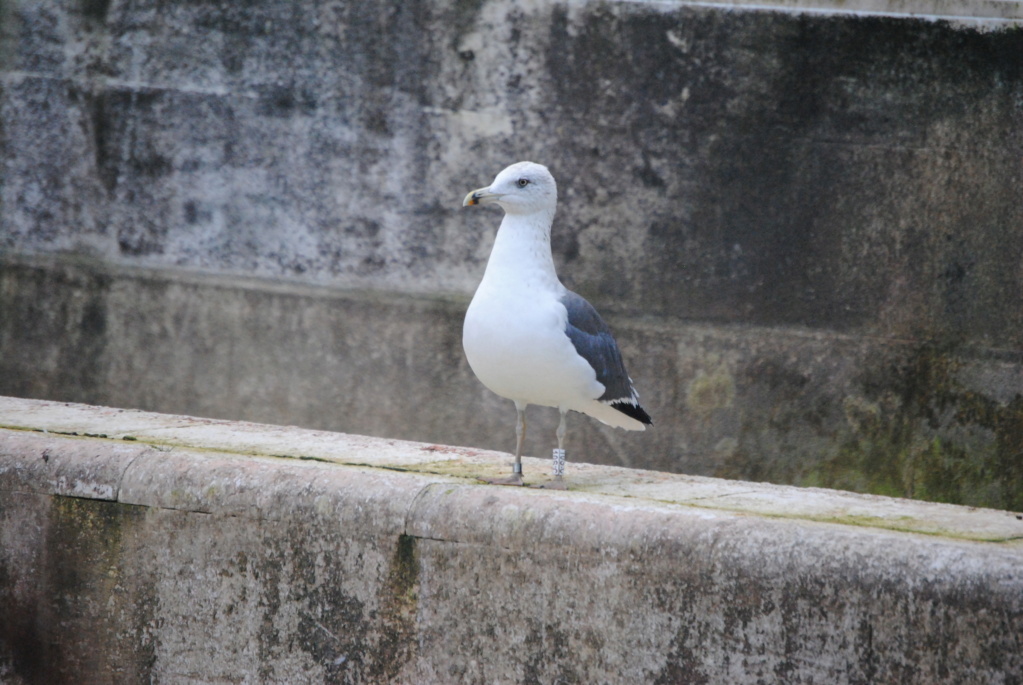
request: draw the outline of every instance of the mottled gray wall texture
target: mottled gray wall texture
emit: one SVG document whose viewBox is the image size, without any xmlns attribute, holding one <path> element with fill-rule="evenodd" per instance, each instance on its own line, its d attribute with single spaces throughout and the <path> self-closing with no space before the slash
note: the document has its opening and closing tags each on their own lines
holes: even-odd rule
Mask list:
<svg viewBox="0 0 1023 685">
<path fill-rule="evenodd" d="M 638 490 L 628 497 L 488 487 L 424 472 L 413 456 L 408 471 L 259 456 L 249 451 L 252 439 L 275 446 L 286 430 L 206 425 L 231 452 L 130 441 L 0 429 L 0 679 L 4 685 L 416 684 L 420 685 L 1017 685 L 1023 681 L 1023 550 L 1009 525 L 986 528 L 995 539 L 980 541 L 964 516 L 951 517 L 943 506 L 917 504 L 908 519 L 959 520 L 965 539 L 873 529 L 886 515 L 829 523 L 654 502 Z M 382 465 L 379 446 L 344 444 L 346 457 Z M 134 419 L 113 410 L 97 425 L 123 431 Z M 794 496 L 751 484 L 741 491 L 764 501 Z M 688 487 L 677 481 L 659 492 L 670 500 Z M 999 512 L 973 521 L 1010 520 Z M 422 451 L 406 443 L 390 453 Z"/>
<path fill-rule="evenodd" d="M 254 3 L 84 0 L 0 3 L 0 393 L 278 423 L 500 449 L 512 447 L 514 411 L 475 382 L 460 351 L 461 316 L 487 259 L 500 212 L 462 210 L 460 198 L 515 160 L 547 163 L 560 183 L 561 202 L 552 244 L 563 281 L 598 305 L 615 329 L 655 427 L 641 435 L 615 431 L 579 417 L 570 426 L 569 459 L 841 488 L 1019 509 L 1023 504 L 1023 31 L 1010 25 L 979 27 L 905 18 L 712 9 L 679 3 L 474 1 L 387 3 L 269 0 Z M 556 412 L 534 409 L 527 449 L 549 455 Z"/>
</svg>

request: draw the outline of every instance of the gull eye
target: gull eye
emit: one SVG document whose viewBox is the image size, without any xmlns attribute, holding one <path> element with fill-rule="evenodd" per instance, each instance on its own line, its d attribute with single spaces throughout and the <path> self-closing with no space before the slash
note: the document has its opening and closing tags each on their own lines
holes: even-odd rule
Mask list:
<svg viewBox="0 0 1023 685">
<path fill-rule="evenodd" d="M 517 181 L 517 185 L 519 188 L 523 188 L 527 186 L 530 182 L 527 178 L 521 178 Z"/>
</svg>

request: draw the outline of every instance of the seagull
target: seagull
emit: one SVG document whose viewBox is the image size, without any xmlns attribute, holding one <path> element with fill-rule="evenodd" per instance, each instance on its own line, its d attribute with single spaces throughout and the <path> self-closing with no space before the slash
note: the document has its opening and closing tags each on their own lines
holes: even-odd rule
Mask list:
<svg viewBox="0 0 1023 685">
<path fill-rule="evenodd" d="M 463 326 L 463 348 L 473 373 L 491 392 L 513 401 L 517 412 L 515 460 L 511 477 L 487 480 L 494 484 L 523 485 L 521 457 L 526 428 L 525 409 L 530 404 L 559 408 L 560 420 L 556 433 L 558 446 L 553 452 L 553 480 L 546 487 L 564 489 L 566 415 L 569 410 L 584 413 L 610 426 L 641 431 L 653 422 L 641 405 L 611 330 L 588 301 L 563 286 L 556 273 L 551 250 L 550 235 L 557 204 L 557 183 L 545 165 L 521 161 L 502 170 L 490 185 L 467 194 L 462 206 L 498 204 L 505 212 L 483 277 L 468 308 Z"/>
</svg>

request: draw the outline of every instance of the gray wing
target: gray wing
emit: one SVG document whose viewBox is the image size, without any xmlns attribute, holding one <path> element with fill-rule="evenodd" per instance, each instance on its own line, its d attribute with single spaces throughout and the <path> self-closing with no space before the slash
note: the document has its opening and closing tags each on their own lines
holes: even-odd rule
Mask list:
<svg viewBox="0 0 1023 685">
<path fill-rule="evenodd" d="M 576 350 L 596 371 L 597 380 L 605 386 L 605 390 L 599 401 L 613 403 L 617 401 L 636 403 L 636 395 L 622 359 L 620 351 L 610 329 L 589 302 L 574 292 L 568 291 L 560 300 L 569 313 L 566 332 Z"/>
</svg>

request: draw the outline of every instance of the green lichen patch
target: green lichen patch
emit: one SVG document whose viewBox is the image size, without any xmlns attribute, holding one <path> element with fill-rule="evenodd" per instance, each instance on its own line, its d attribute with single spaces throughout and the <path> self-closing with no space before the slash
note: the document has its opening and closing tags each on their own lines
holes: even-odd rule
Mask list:
<svg viewBox="0 0 1023 685">
<path fill-rule="evenodd" d="M 382 587 L 380 602 L 380 618 L 383 624 L 381 642 L 377 648 L 377 656 L 373 675 L 383 680 L 389 680 L 396 676 L 403 666 L 415 657 L 418 644 L 416 637 L 416 616 L 418 611 L 420 566 L 415 537 L 402 534 L 398 538 L 386 581 Z"/>
<path fill-rule="evenodd" d="M 98 654 L 111 668 L 106 672 L 111 680 L 146 681 L 155 657 L 155 644 L 143 638 L 152 623 L 156 602 L 151 585 L 141 580 L 132 562 L 133 531 L 147 514 L 144 507 L 73 497 L 52 496 L 45 517 L 42 566 L 46 572 L 24 579 L 33 590 L 22 594 L 4 608 L 5 621 L 0 621 L 0 641 L 9 647 L 18 674 L 32 682 L 79 682 L 82 664 L 94 664 Z"/>
<path fill-rule="evenodd" d="M 735 380 L 725 364 L 720 364 L 709 372 L 699 371 L 690 384 L 686 395 L 687 407 L 700 414 L 706 414 L 718 409 L 724 409 L 732 406 L 735 400 L 736 392 Z"/>
<path fill-rule="evenodd" d="M 1013 510 L 1023 509 L 1023 397 L 1018 395 L 1009 402 L 1000 402 L 960 382 L 963 354 L 955 345 L 930 343 L 883 360 L 861 378 L 861 393 L 847 396 L 842 405 L 848 429 L 833 455 L 804 477 L 801 483 L 893 496 Z"/>
<path fill-rule="evenodd" d="M 409 469 L 421 473 L 436 475 L 453 476 L 463 478 L 477 478 L 483 475 L 489 475 L 497 466 L 484 465 L 455 459 L 430 462 L 416 465 Z M 503 463 L 499 468 L 504 469 Z"/>
</svg>

